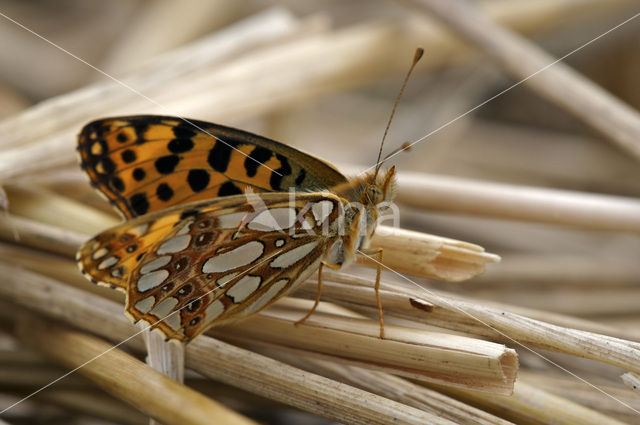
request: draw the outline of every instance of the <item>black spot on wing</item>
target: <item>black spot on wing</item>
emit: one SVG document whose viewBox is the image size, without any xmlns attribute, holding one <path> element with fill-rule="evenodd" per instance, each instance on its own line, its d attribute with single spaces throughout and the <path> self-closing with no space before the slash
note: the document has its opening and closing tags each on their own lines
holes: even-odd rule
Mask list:
<svg viewBox="0 0 640 425">
<path fill-rule="evenodd" d="M 215 171 L 221 172 L 225 172 L 227 169 L 229 163 L 232 150 L 235 147 L 234 144 L 228 142 L 224 142 L 220 140 L 216 140 L 215 144 L 209 153 L 208 162 Z"/>
<path fill-rule="evenodd" d="M 189 217 L 196 216 L 201 212 L 198 210 L 193 209 L 191 210 L 187 210 L 181 213 L 180 218 L 182 220 Z"/>
<path fill-rule="evenodd" d="M 218 196 L 229 196 L 233 195 L 242 194 L 242 190 L 237 187 L 236 185 L 231 182 L 225 182 L 225 183 L 221 185 L 218 191 Z"/>
<path fill-rule="evenodd" d="M 169 155 L 158 158 L 155 162 L 155 166 L 158 172 L 162 174 L 168 174 L 172 173 L 179 162 L 180 158 L 176 155 Z"/>
<path fill-rule="evenodd" d="M 149 207 L 149 203 L 145 193 L 140 193 L 134 195 L 130 197 L 129 203 L 133 211 L 138 215 L 144 215 L 148 211 Z"/>
<path fill-rule="evenodd" d="M 121 132 L 116 136 L 117 141 L 120 143 L 126 143 L 128 140 L 128 138 L 126 134 L 127 133 Z"/>
<path fill-rule="evenodd" d="M 170 141 L 168 145 L 168 149 L 173 153 L 177 154 L 178 153 L 182 153 L 187 152 L 193 149 L 194 145 L 193 141 L 188 138 L 177 138 Z"/>
<path fill-rule="evenodd" d="M 188 172 L 187 181 L 191 189 L 195 192 L 199 192 L 203 190 L 208 186 L 210 179 L 210 175 L 206 170 L 200 169 L 193 169 Z"/>
<path fill-rule="evenodd" d="M 112 177 L 111 181 L 111 185 L 115 190 L 119 192 L 123 192 L 125 190 L 125 186 L 123 181 L 121 178 L 117 177 Z"/>
<path fill-rule="evenodd" d="M 172 130 L 177 140 L 178 139 L 187 139 L 191 138 L 196 135 L 196 128 L 191 124 L 187 122 L 182 122 L 178 125 L 173 127 Z"/>
<path fill-rule="evenodd" d="M 277 159 L 280 161 L 281 165 L 278 169 L 273 171 L 270 178 L 270 185 L 272 189 L 277 190 L 285 190 L 289 188 L 282 188 L 281 185 L 283 178 L 291 174 L 292 169 L 286 157 L 280 154 L 276 154 Z"/>
<path fill-rule="evenodd" d="M 253 149 L 250 155 L 245 158 L 244 165 L 246 172 L 248 177 L 253 177 L 256 175 L 258 167 L 266 162 L 273 154 L 271 150 L 258 146 Z"/>
<path fill-rule="evenodd" d="M 140 181 L 144 179 L 146 176 L 146 172 L 141 168 L 135 168 L 132 173 L 133 177 L 136 181 Z"/>
<path fill-rule="evenodd" d="M 112 159 L 108 157 L 104 157 L 99 161 L 102 166 L 105 173 L 106 174 L 110 174 L 114 172 L 116 168 L 115 164 Z"/>
<path fill-rule="evenodd" d="M 157 187 L 156 192 L 156 194 L 160 200 L 165 201 L 166 201 L 170 200 L 173 196 L 174 192 L 170 186 L 166 183 L 162 183 Z"/>
<path fill-rule="evenodd" d="M 136 134 L 136 142 L 137 144 L 141 144 L 145 142 L 145 138 L 144 134 L 148 129 L 149 125 L 146 123 L 138 123 L 133 126 L 133 127 Z"/>
<path fill-rule="evenodd" d="M 131 163 L 135 161 L 136 159 L 136 155 L 134 151 L 129 149 L 127 149 L 121 153 L 121 157 L 124 162 L 127 163 Z"/>
</svg>

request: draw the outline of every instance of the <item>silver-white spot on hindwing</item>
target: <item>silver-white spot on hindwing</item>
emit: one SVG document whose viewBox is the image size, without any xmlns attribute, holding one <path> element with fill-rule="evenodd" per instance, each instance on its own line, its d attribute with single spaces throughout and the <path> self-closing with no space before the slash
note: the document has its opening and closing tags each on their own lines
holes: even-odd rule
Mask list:
<svg viewBox="0 0 640 425">
<path fill-rule="evenodd" d="M 172 256 L 162 256 L 155 259 L 143 265 L 140 269 L 140 274 L 146 274 L 159 268 L 167 265 L 171 260 Z"/>
<path fill-rule="evenodd" d="M 275 244 L 275 246 L 279 248 L 285 245 L 285 240 L 283 239 L 277 239 L 274 244 Z"/>
<path fill-rule="evenodd" d="M 155 297 L 151 296 L 144 298 L 136 303 L 134 306 L 135 309 L 144 314 L 148 313 L 155 303 Z"/>
<path fill-rule="evenodd" d="M 334 202 L 327 200 L 323 200 L 312 205 L 311 209 L 315 219 L 320 226 L 324 221 L 331 213 L 334 207 Z"/>
<path fill-rule="evenodd" d="M 181 251 L 188 247 L 191 239 L 191 235 L 185 235 L 175 236 L 161 244 L 156 252 L 160 255 L 168 253 L 173 253 Z"/>
<path fill-rule="evenodd" d="M 97 260 L 101 258 L 107 254 L 108 252 L 108 250 L 104 247 L 102 247 L 94 252 L 92 256 L 93 261 L 94 260 Z"/>
<path fill-rule="evenodd" d="M 205 326 L 222 314 L 225 310 L 224 305 L 220 300 L 215 300 L 206 308 L 205 313 L 206 317 L 205 318 Z"/>
<path fill-rule="evenodd" d="M 104 260 L 98 265 L 97 269 L 99 270 L 103 270 L 114 265 L 118 263 L 119 258 L 115 256 L 110 256 Z"/>
<path fill-rule="evenodd" d="M 240 227 L 240 226 L 250 214 L 247 212 L 237 212 L 218 216 L 217 218 L 218 222 L 218 228 L 223 229 L 235 229 Z"/>
<path fill-rule="evenodd" d="M 179 236 L 182 235 L 184 235 L 188 233 L 190 229 L 190 227 L 193 223 L 193 220 L 190 220 L 175 234 Z"/>
<path fill-rule="evenodd" d="M 231 273 L 227 274 L 216 280 L 216 284 L 220 287 L 224 286 L 236 277 L 238 274 L 236 271 L 235 273 Z"/>
<path fill-rule="evenodd" d="M 143 292 L 149 290 L 158 286 L 162 284 L 169 275 L 169 271 L 162 269 L 161 270 L 157 270 L 141 276 L 140 277 L 137 282 L 138 291 Z"/>
<path fill-rule="evenodd" d="M 234 269 L 251 263 L 260 257 L 264 250 L 264 245 L 258 241 L 251 241 L 234 249 L 210 258 L 204 263 L 202 270 L 203 273 L 213 273 L 229 271 Z"/>
<path fill-rule="evenodd" d="M 293 226 L 297 217 L 295 208 L 273 208 L 261 212 L 248 223 L 247 228 L 259 231 L 275 231 L 288 229 Z"/>
<path fill-rule="evenodd" d="M 250 296 L 254 292 L 258 289 L 262 280 L 260 276 L 246 275 L 236 282 L 231 288 L 226 291 L 226 295 L 232 298 L 234 303 L 240 303 Z"/>
<path fill-rule="evenodd" d="M 160 319 L 164 319 L 167 315 L 171 313 L 174 308 L 179 302 L 178 298 L 172 297 L 168 297 L 163 300 L 154 307 L 150 312 L 150 313 L 154 315 Z"/>
<path fill-rule="evenodd" d="M 178 312 L 174 312 L 164 319 L 163 322 L 175 331 L 177 331 L 181 326 L 181 320 L 180 313 Z"/>
<path fill-rule="evenodd" d="M 260 310 L 272 300 L 278 296 L 278 295 L 286 285 L 290 279 L 281 279 L 269 285 L 269 288 L 261 295 L 248 306 L 243 310 L 237 313 L 242 316 L 247 316 L 256 312 Z"/>
<path fill-rule="evenodd" d="M 278 256 L 269 264 L 273 268 L 287 268 L 299 261 L 306 256 L 317 247 L 319 241 L 314 241 L 292 249 Z"/>
</svg>

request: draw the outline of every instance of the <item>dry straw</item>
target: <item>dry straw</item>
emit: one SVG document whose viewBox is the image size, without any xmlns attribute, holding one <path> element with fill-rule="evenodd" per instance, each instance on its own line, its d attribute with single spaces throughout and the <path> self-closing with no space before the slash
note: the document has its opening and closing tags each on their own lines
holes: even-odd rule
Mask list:
<svg viewBox="0 0 640 425">
<path fill-rule="evenodd" d="M 123 317 L 123 294 L 89 284 L 77 273 L 73 255 L 84 239 L 120 221 L 107 205 L 98 200 L 74 164 L 74 136 L 85 122 L 106 115 L 134 113 L 173 113 L 224 122 L 252 119 L 276 133 L 304 121 L 305 106 L 312 100 L 334 106 L 348 98 L 374 115 L 376 94 L 361 88 L 404 72 L 409 52 L 420 43 L 427 52 L 417 72 L 434 79 L 437 71 L 450 77 L 451 99 L 412 100 L 410 90 L 398 113 L 425 119 L 425 108 L 446 109 L 451 103 L 477 105 L 477 98 L 456 91 L 468 69 L 482 68 L 478 52 L 457 37 L 468 39 L 518 81 L 552 62 L 553 58 L 516 33 L 539 37 L 561 26 L 589 27 L 603 15 L 619 23 L 633 10 L 633 1 L 557 0 L 522 2 L 495 0 L 477 4 L 415 0 L 411 6 L 388 4 L 401 18 L 352 19 L 363 14 L 356 3 L 319 11 L 307 5 L 274 8 L 248 15 L 236 8 L 201 7 L 203 16 L 215 9 L 220 30 L 123 69 L 122 81 L 158 102 L 151 102 L 107 79 L 36 104 L 0 122 L 1 206 L 8 207 L 0 221 L 0 313 L 3 345 L 0 383 L 9 405 L 78 366 L 78 371 L 21 404 L 35 418 L 45 405 L 119 423 L 138 424 L 153 420 L 164 424 L 253 423 L 251 406 L 277 411 L 283 404 L 345 424 L 478 424 L 613 424 L 637 422 L 640 355 L 636 258 L 640 211 L 637 189 L 620 183 L 616 162 L 624 155 L 640 157 L 637 112 L 566 65 L 554 65 L 527 82 L 528 87 L 596 130 L 624 154 L 595 143 L 594 136 L 574 135 L 570 146 L 591 146 L 590 154 L 609 163 L 587 180 L 574 179 L 570 189 L 524 186 L 521 172 L 512 169 L 506 137 L 530 141 L 549 153 L 556 147 L 541 147 L 547 137 L 559 143 L 570 133 L 500 124 L 499 114 L 491 125 L 466 115 L 463 120 L 478 146 L 461 149 L 466 178 L 438 175 L 421 168 L 399 172 L 398 204 L 417 230 L 380 226 L 371 244 L 384 249 L 385 272 L 381 289 L 387 338 L 378 338 L 377 306 L 373 290 L 371 260 L 361 260 L 354 272 L 324 272 L 322 304 L 316 313 L 298 327 L 293 324 L 307 312 L 317 288 L 315 275 L 294 294 L 250 319 L 216 328 L 184 347 L 166 343 Z M 207 19 L 169 6 L 147 6 L 143 28 L 151 28 L 171 11 L 181 41 L 208 31 Z M 363 128 L 320 108 L 308 112 L 315 119 L 328 119 L 357 147 Z M 131 28 L 102 61 L 113 73 L 141 33 Z M 541 357 L 548 358 L 599 386 L 610 398 L 548 364 Z M 476 79 L 473 93 L 499 91 L 495 75 Z M 498 184 L 478 171 L 484 164 L 503 171 Z M 539 159 L 534 174 L 542 182 L 554 169 Z M 422 163 L 427 154 L 418 143 L 405 162 Z M 498 133 L 499 153 L 478 159 Z M 163 50 L 171 41 L 159 36 L 148 52 Z M 333 154 L 325 137 L 314 152 Z M 592 187 L 616 189 L 607 194 L 586 193 Z M 244 416 L 220 404 L 211 397 L 224 399 Z M 432 88 L 440 83 L 418 78 L 418 83 Z M 432 10 L 450 29 L 437 23 L 427 12 Z M 436 134 L 434 142 L 456 143 Z M 346 95 L 344 90 L 358 88 L 363 93 Z M 289 138 L 304 140 L 307 130 Z M 535 111 L 550 119 L 543 107 Z"/>
</svg>

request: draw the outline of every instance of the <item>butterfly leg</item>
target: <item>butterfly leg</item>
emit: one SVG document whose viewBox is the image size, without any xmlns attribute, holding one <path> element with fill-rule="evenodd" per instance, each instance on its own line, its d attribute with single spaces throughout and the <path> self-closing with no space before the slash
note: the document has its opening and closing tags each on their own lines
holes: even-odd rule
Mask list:
<svg viewBox="0 0 640 425">
<path fill-rule="evenodd" d="M 383 248 L 376 248 L 374 249 L 369 249 L 363 250 L 363 254 L 373 257 L 377 255 L 377 267 L 375 287 L 374 287 L 376 298 L 378 311 L 379 315 L 380 333 L 380 338 L 384 340 L 384 325 L 382 303 L 379 288 L 380 290 L 380 284 L 382 267 L 383 255 Z"/>
<path fill-rule="evenodd" d="M 321 297 L 322 289 L 322 272 L 323 266 L 327 266 L 331 268 L 338 269 L 340 268 L 340 266 L 324 262 L 321 262 L 318 270 L 317 291 L 316 298 L 313 306 L 309 312 L 301 319 L 295 322 L 294 325 L 297 326 L 307 320 L 314 312 L 318 306 Z"/>
</svg>

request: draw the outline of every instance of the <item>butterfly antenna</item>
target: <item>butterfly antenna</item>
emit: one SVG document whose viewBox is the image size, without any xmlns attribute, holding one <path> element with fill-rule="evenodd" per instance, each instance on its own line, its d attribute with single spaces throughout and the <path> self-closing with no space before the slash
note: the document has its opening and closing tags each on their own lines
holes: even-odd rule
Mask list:
<svg viewBox="0 0 640 425">
<path fill-rule="evenodd" d="M 415 52 L 414 56 L 413 61 L 404 80 L 403 84 L 399 93 L 396 99 L 389 119 L 386 126 L 383 136 L 378 155 L 375 168 L 374 179 L 377 174 L 382 164 L 381 158 L 383 150 L 383 146 L 389 129 L 397 108 L 399 102 L 407 85 L 410 76 L 416 65 L 421 58 L 424 52 L 423 48 L 418 47 Z"/>
</svg>

